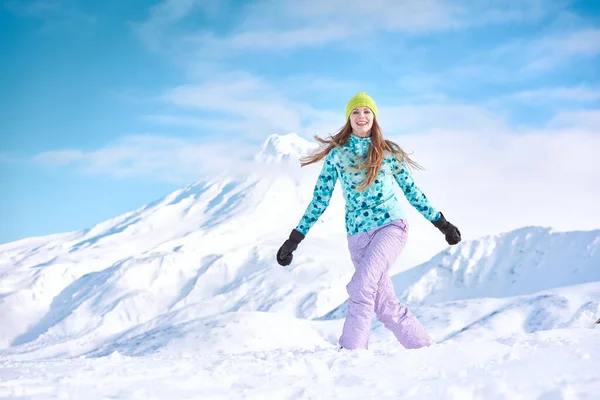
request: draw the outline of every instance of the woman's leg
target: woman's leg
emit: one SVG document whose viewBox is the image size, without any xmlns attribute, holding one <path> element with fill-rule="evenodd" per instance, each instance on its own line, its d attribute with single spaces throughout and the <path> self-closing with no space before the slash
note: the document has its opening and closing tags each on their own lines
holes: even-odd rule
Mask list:
<svg viewBox="0 0 600 400">
<path fill-rule="evenodd" d="M 405 348 L 410 349 L 420 348 L 431 345 L 435 343 L 411 311 L 405 306 L 399 303 L 393 288 L 392 280 L 386 272 L 379 283 L 377 294 L 375 300 L 375 312 L 379 321 L 394 334 L 397 339 Z"/>
<path fill-rule="evenodd" d="M 371 319 L 375 309 L 376 297 L 382 277 L 387 274 L 390 267 L 402 251 L 406 238 L 406 225 L 404 221 L 396 221 L 364 233 L 349 236 L 348 240 L 349 248 L 355 268 L 355 272 L 350 282 L 346 287 L 349 295 L 347 314 L 339 344 L 346 349 L 367 349 L 368 338 L 371 327 Z"/>
</svg>

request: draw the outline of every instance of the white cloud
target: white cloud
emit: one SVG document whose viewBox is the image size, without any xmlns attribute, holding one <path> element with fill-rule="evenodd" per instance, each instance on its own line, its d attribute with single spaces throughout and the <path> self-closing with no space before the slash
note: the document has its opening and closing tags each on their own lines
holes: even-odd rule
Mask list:
<svg viewBox="0 0 600 400">
<path fill-rule="evenodd" d="M 187 110 L 194 115 L 185 117 L 164 115 L 158 118 L 161 123 L 189 124 L 189 126 L 204 127 L 235 134 L 238 137 L 263 138 L 266 133 L 296 132 L 304 136 L 310 136 L 316 131 L 329 133 L 343 125 L 343 114 L 314 108 L 304 103 L 291 101 L 267 82 L 251 76 L 246 76 L 210 82 L 200 85 L 185 85 L 168 90 L 160 99 Z"/>
<path fill-rule="evenodd" d="M 214 54 L 225 55 L 232 51 L 247 51 L 248 49 L 263 50 L 273 50 L 286 49 L 305 46 L 310 46 L 321 45 L 333 41 L 346 38 L 351 34 L 351 27 L 347 26 L 321 26 L 317 27 L 303 28 L 291 30 L 266 30 L 246 32 L 221 38 L 217 38 L 212 34 L 202 33 L 194 35 L 189 35 L 184 39 L 189 43 L 199 45 L 203 54 L 209 51 Z"/>
<path fill-rule="evenodd" d="M 539 42 L 540 51 L 555 51 L 564 54 L 583 54 L 590 55 L 597 54 L 600 50 L 600 29 L 588 29 L 584 30 L 576 31 L 564 36 L 559 36 L 548 39 L 544 39 Z"/>
<path fill-rule="evenodd" d="M 535 40 L 526 46 L 531 59 L 523 68 L 527 71 L 536 71 L 549 69 L 568 61 L 572 61 L 574 57 L 579 58 L 583 58 L 596 55 L 600 53 L 600 29 L 585 29 L 552 36 Z"/>
<path fill-rule="evenodd" d="M 414 94 L 421 96 L 427 95 L 428 96 L 442 101 L 446 96 L 439 92 L 447 82 L 447 78 L 442 76 L 431 73 L 426 73 L 422 71 L 416 70 L 414 71 L 404 71 L 398 74 L 397 84 L 403 93 Z"/>
<path fill-rule="evenodd" d="M 237 9 L 241 17 L 234 29 L 218 35 L 207 29 L 195 30 L 171 29 L 198 10 L 217 18 L 224 9 L 213 2 L 197 0 L 166 0 L 152 7 L 148 20 L 133 25 L 146 45 L 155 50 L 179 50 L 178 58 L 185 58 L 192 54 L 198 55 L 193 62 L 236 56 L 240 52 L 255 50 L 266 51 L 321 45 L 339 40 L 365 37 L 375 32 L 397 32 L 411 34 L 434 32 L 451 29 L 460 29 L 476 25 L 506 23 L 540 18 L 556 8 L 556 1 L 542 3 L 537 0 L 513 2 L 497 1 L 485 3 L 485 7 L 468 1 L 424 0 L 372 0 L 367 4 L 361 0 L 308 0 L 301 2 L 290 0 L 275 1 L 269 0 L 255 1 Z"/>
<path fill-rule="evenodd" d="M 248 120 L 238 120 L 234 121 L 227 118 L 222 119 L 197 117 L 186 115 L 160 114 L 149 114 L 142 116 L 142 119 L 166 126 L 187 127 L 189 134 L 202 134 L 203 137 L 212 138 L 227 136 L 227 137 L 240 139 L 249 138 L 263 138 L 265 131 L 261 131 L 261 126 L 249 126 Z"/>
<path fill-rule="evenodd" d="M 476 54 L 468 58 L 458 66 L 431 79 L 439 85 L 444 86 L 445 82 L 467 81 L 471 83 L 478 80 L 497 83 L 512 82 L 527 82 L 532 79 L 537 79 L 544 73 L 566 66 L 577 68 L 582 65 L 589 66 L 592 58 L 600 54 L 600 29 L 582 29 L 570 30 L 566 29 L 556 33 L 551 33 L 531 38 L 514 40 Z"/>
<path fill-rule="evenodd" d="M 149 121 L 155 122 L 161 124 L 175 126 L 182 126 L 199 128 L 203 128 L 207 126 L 206 120 L 198 117 L 186 116 L 175 115 L 159 114 L 149 114 L 141 117 L 143 119 Z"/>
<path fill-rule="evenodd" d="M 60 150 L 58 151 L 53 151 L 41 153 L 35 157 L 35 161 L 50 165 L 57 166 L 67 165 L 71 163 L 75 162 L 84 158 L 84 153 L 78 150 Z"/>
<path fill-rule="evenodd" d="M 218 11 L 219 1 L 201 0 L 164 0 L 150 8 L 148 19 L 140 23 L 131 23 L 134 30 L 146 46 L 154 50 L 165 50 L 165 47 L 169 48 L 171 44 L 164 41 L 171 35 L 170 29 L 194 12 L 199 10 L 210 14 Z"/>
<path fill-rule="evenodd" d="M 197 86 L 182 86 L 174 88 L 166 94 L 166 98 L 175 105 L 186 107 L 192 107 L 196 109 L 195 114 L 202 116 L 209 122 L 212 118 L 213 112 L 216 111 L 244 119 L 249 127 L 259 124 L 261 129 L 280 130 L 295 130 L 300 128 L 300 116 L 286 100 L 271 92 L 261 92 L 252 86 L 258 82 L 245 80 L 236 82 L 217 84 L 213 83 Z M 255 98 L 251 98 L 250 94 L 256 94 Z"/>
<path fill-rule="evenodd" d="M 113 176 L 118 178 L 131 177 L 142 177 L 153 180 L 181 184 L 192 182 L 207 174 L 218 173 L 225 170 L 238 171 L 244 170 L 255 151 L 252 147 L 226 140 L 207 142 L 153 135 L 138 135 L 125 137 L 100 149 L 89 151 L 58 150 L 41 153 L 33 158 L 35 162 L 45 165 L 74 167 L 85 173 Z"/>
<path fill-rule="evenodd" d="M 510 97 L 527 102 L 534 102 L 558 100 L 584 103 L 585 102 L 592 102 L 600 100 L 600 89 L 596 89 L 580 86 L 576 87 L 568 87 L 546 88 L 535 90 L 519 91 Z"/>
<path fill-rule="evenodd" d="M 380 107 L 380 119 L 382 127 L 386 132 L 421 132 L 435 130 L 468 131 L 476 131 L 485 136 L 489 131 L 500 132 L 505 132 L 509 130 L 501 116 L 482 107 L 465 104 L 455 104 L 441 103 L 410 106 Z"/>
<path fill-rule="evenodd" d="M 573 57 L 584 57 L 596 55 L 600 52 L 600 29 L 586 29 L 554 34 L 528 41 L 520 41 L 502 48 L 498 49 L 498 56 L 502 56 L 510 55 L 518 57 L 519 55 L 525 59 L 526 63 L 523 67 L 524 70 L 533 72 L 552 68 L 559 65 L 564 62 L 573 60 Z"/>
<path fill-rule="evenodd" d="M 357 0 L 332 0 L 328 1 L 308 0 L 301 3 L 287 0 L 275 2 L 267 0 L 254 2 L 246 6 L 242 21 L 234 30 L 219 36 L 210 31 L 189 32 L 170 38 L 170 42 L 187 43 L 186 50 L 201 54 L 205 57 L 219 57 L 235 56 L 237 51 L 291 49 L 298 47 L 317 46 L 340 40 L 363 36 L 372 32 L 390 30 L 404 32 L 415 32 L 444 29 L 456 26 L 460 21 L 456 16 L 457 7 L 451 6 L 440 0 L 374 0 L 366 8 L 364 2 Z M 356 12 L 360 9 L 360 28 L 350 22 L 356 20 Z"/>
<path fill-rule="evenodd" d="M 598 132 L 600 131 L 600 109 L 590 109 L 588 110 L 579 110 L 564 112 L 560 112 L 550 121 L 549 126 L 552 127 L 569 127 L 573 126 L 582 129 Z M 596 151 L 600 153 L 600 148 L 596 147 Z"/>
<path fill-rule="evenodd" d="M 245 27 L 253 29 L 258 29 L 265 24 L 268 18 L 276 17 L 281 26 L 301 24 L 306 27 L 316 28 L 324 24 L 342 27 L 351 27 L 347 34 L 357 36 L 372 30 L 394 30 L 408 32 L 417 32 L 427 30 L 438 30 L 456 26 L 459 22 L 456 18 L 461 11 L 460 7 L 443 0 L 376 0 L 369 2 L 367 7 L 362 0 L 333 0 L 327 1 L 311 0 L 300 3 L 293 1 L 281 1 L 274 7 L 273 1 L 263 1 L 252 7 L 252 11 L 248 14 Z"/>
<path fill-rule="evenodd" d="M 555 16 L 559 15 L 567 9 L 571 0 L 493 0 L 484 2 L 477 1 L 465 2 L 461 2 L 464 6 L 469 8 L 471 15 L 475 17 L 471 23 L 475 25 L 506 23 L 533 21 L 539 20 L 550 15 Z"/>
<path fill-rule="evenodd" d="M 564 7 L 564 1 L 547 1 L 533 0 L 472 2 L 468 1 L 422 0 L 371 0 L 367 6 L 363 0 L 310 0 L 299 2 L 289 0 L 275 2 L 266 0 L 257 2 L 251 6 L 241 29 L 254 31 L 263 28 L 266 22 L 278 24 L 282 27 L 299 25 L 311 27 L 334 24 L 345 27 L 350 25 L 353 29 L 349 33 L 357 36 L 373 30 L 419 33 L 461 28 L 475 25 L 508 23 L 516 21 L 535 20 Z"/>
</svg>

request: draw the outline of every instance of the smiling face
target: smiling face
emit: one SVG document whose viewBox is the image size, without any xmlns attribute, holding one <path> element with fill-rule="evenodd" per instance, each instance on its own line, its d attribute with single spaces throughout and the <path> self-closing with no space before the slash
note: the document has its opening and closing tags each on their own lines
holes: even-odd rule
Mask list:
<svg viewBox="0 0 600 400">
<path fill-rule="evenodd" d="M 350 114 L 350 119 L 353 132 L 356 136 L 363 137 L 368 137 L 373 124 L 373 120 L 374 116 L 372 112 L 369 108 L 364 106 L 360 106 L 352 110 Z"/>
</svg>

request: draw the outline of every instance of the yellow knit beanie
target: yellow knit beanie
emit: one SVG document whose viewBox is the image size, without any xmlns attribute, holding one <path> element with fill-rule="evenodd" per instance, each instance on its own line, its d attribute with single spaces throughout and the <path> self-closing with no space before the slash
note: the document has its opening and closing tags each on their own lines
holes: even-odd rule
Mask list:
<svg viewBox="0 0 600 400">
<path fill-rule="evenodd" d="M 346 109 L 346 120 L 348 120 L 351 112 L 356 108 L 360 106 L 366 106 L 372 111 L 376 118 L 378 118 L 378 114 L 377 107 L 375 102 L 367 93 L 363 92 L 358 92 L 355 96 L 351 98 L 347 104 Z"/>
</svg>

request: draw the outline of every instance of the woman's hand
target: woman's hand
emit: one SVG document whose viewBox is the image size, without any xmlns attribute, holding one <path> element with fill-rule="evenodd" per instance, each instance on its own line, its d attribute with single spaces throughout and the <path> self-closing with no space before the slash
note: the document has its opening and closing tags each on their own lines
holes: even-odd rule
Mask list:
<svg viewBox="0 0 600 400">
<path fill-rule="evenodd" d="M 440 211 L 440 217 L 436 222 L 432 222 L 434 226 L 438 228 L 445 236 L 446 241 L 450 245 L 454 245 L 458 244 L 461 240 L 461 234 L 458 228 L 446 220 L 443 214 Z"/>
<path fill-rule="evenodd" d="M 277 254 L 277 261 L 280 265 L 285 266 L 290 265 L 292 261 L 293 257 L 293 253 L 296 249 L 305 236 L 301 233 L 294 229 L 290 234 L 289 238 L 285 241 L 278 251 Z"/>
</svg>

